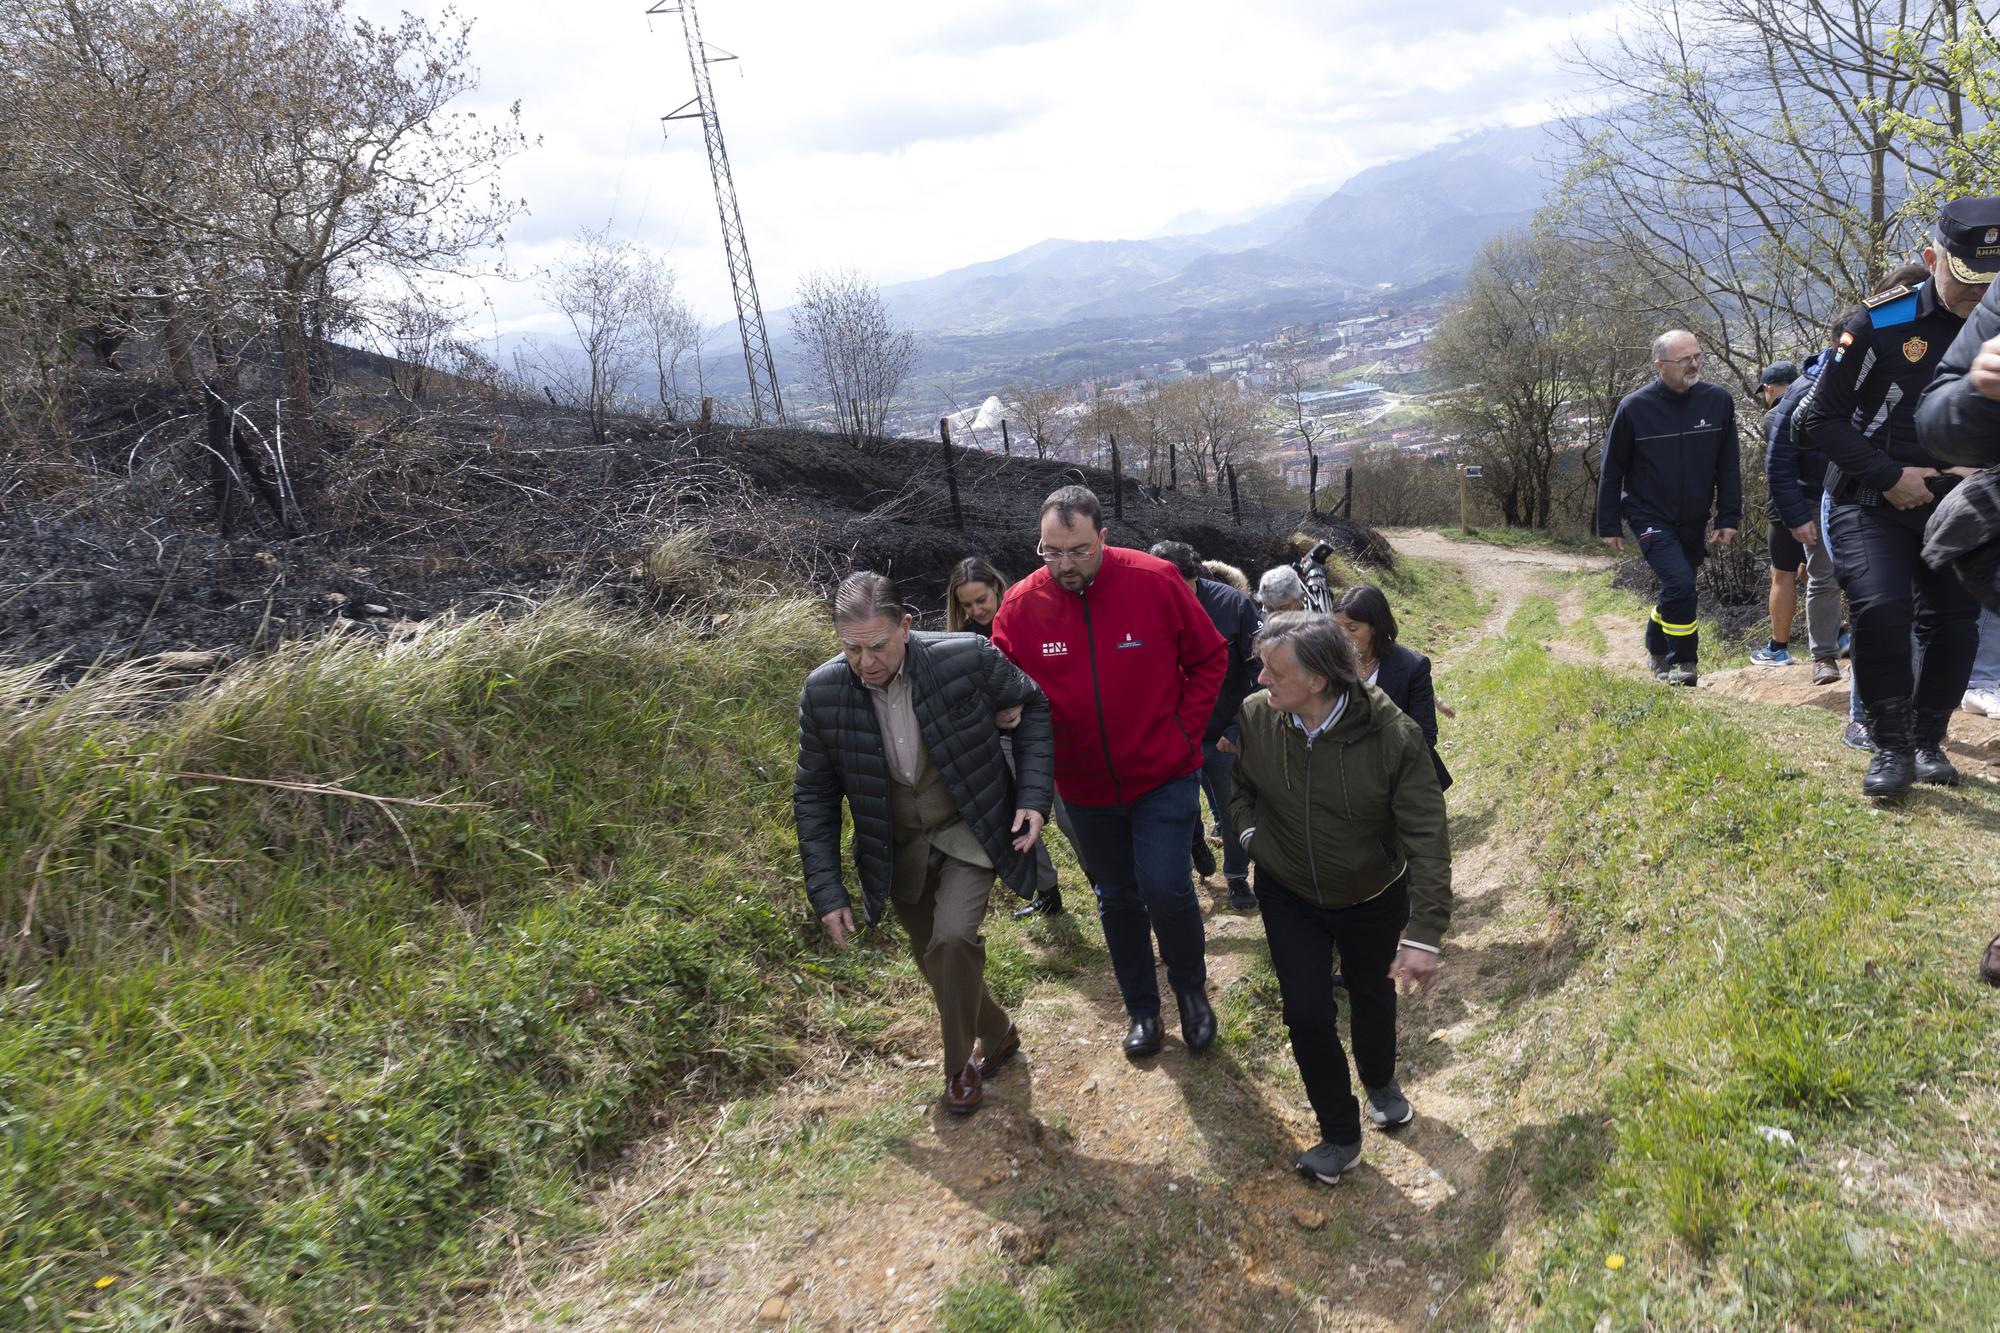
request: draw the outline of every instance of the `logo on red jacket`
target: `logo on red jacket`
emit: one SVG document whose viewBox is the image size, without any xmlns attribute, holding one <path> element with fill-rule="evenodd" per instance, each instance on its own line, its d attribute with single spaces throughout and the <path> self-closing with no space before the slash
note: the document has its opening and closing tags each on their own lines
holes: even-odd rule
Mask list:
<svg viewBox="0 0 2000 1333">
<path fill-rule="evenodd" d="M 1121 642 L 1116 645 L 1117 649 L 1130 649 L 1141 648 L 1145 645 L 1143 640 L 1136 639 L 1132 633 L 1128 631 Z"/>
<path fill-rule="evenodd" d="M 1067 655 L 1068 649 L 1067 643 L 1062 641 L 1054 641 L 1041 644 L 1041 652 L 1044 657 L 1063 657 Z"/>
</svg>

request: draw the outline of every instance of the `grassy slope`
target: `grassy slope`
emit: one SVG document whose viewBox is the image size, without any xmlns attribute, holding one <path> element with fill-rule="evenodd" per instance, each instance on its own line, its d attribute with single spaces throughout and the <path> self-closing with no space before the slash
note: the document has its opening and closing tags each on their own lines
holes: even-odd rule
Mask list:
<svg viewBox="0 0 2000 1333">
<path fill-rule="evenodd" d="M 1484 1035 L 1505 1050 L 1545 1121 L 1507 1165 L 1534 1203 L 1508 1251 L 1487 1257 L 1496 1278 L 1460 1297 L 1466 1322 L 1497 1300 L 1503 1317 L 1570 1327 L 1979 1327 L 2000 1304 L 2000 1268 L 1988 1219 L 2000 1193 L 1986 1145 L 2000 1132 L 1994 1071 L 2000 1050 L 2000 1007 L 1971 977 L 1974 953 L 1996 911 L 1995 792 L 1981 783 L 1958 793 L 1926 792 L 1906 810 L 1883 814 L 1852 797 L 1850 774 L 1788 759 L 1801 746 L 1831 747 L 1834 720 L 1753 717 L 1622 674 L 1561 664 L 1538 645 L 1556 633 L 1553 603 L 1530 599 L 1504 639 L 1453 685 L 1466 699 L 1457 762 L 1508 767 L 1519 785 L 1503 816 L 1533 845 L 1538 885 L 1563 927 L 1549 970 Z"/>
<path fill-rule="evenodd" d="M 145 710 L 146 687 L 127 676 L 48 698 L 23 674 L 8 678 L 0 740 L 0 914 L 45 946 L 12 955 L 0 1051 L 0 1326 L 151 1327 L 210 1312 L 283 1311 L 298 1328 L 396 1322 L 437 1304 L 524 1233 L 559 1233 L 578 1221 L 584 1166 L 624 1140 L 663 1095 L 752 1083 L 786 1066 L 814 1027 L 866 1025 L 866 1010 L 829 1011 L 809 972 L 865 999 L 879 989 L 862 954 L 831 958 L 815 946 L 796 891 L 788 799 L 796 681 L 831 641 L 809 606 L 779 602 L 742 610 L 715 635 L 608 620 L 582 606 L 553 606 L 510 626 L 484 620 L 437 628 L 392 649 L 338 640 L 241 668 L 210 693 Z M 433 810 L 175 774 L 343 784 L 376 795 L 478 802 L 474 809 Z"/>
</svg>

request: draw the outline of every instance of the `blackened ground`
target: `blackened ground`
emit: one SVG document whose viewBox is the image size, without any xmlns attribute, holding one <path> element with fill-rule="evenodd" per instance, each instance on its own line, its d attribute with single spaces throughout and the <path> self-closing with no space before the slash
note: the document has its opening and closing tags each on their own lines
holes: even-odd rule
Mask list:
<svg viewBox="0 0 2000 1333">
<path fill-rule="evenodd" d="M 1768 632 L 1768 595 L 1769 581 L 1768 550 L 1760 544 L 1739 542 L 1726 549 L 1711 547 L 1707 558 L 1696 573 L 1700 608 L 1732 638 L 1752 638 Z M 1628 553 L 1617 565 L 1613 578 L 1615 585 L 1638 593 L 1650 600 L 1657 596 L 1659 580 L 1643 557 L 1632 554 Z"/>
<path fill-rule="evenodd" d="M 392 399 L 342 399 L 339 425 L 308 507 L 314 532 L 287 540 L 269 523 L 223 538 L 212 512 L 196 421 L 161 393 L 134 390 L 107 403 L 67 455 L 0 462 L 0 659 L 57 663 L 66 674 L 92 662 L 171 651 L 217 651 L 224 659 L 331 626 L 371 633 L 452 610 L 508 609 L 566 590 L 591 590 L 619 605 L 650 608 L 691 592 L 675 562 L 648 559 L 663 536 L 690 528 L 741 577 L 824 587 L 853 568 L 889 571 L 924 608 L 938 611 L 948 568 L 966 554 L 984 554 L 1015 578 L 1033 569 L 1038 505 L 1049 490 L 1080 479 L 1113 507 L 1109 473 L 1065 464 L 954 450 L 963 521 L 954 521 L 939 443 L 881 439 L 858 450 L 828 435 L 784 429 L 716 428 L 701 437 L 685 426 L 636 419 L 617 423 L 612 443 L 597 446 L 575 415 L 514 403 L 418 407 Z M 1256 575 L 1287 556 L 1295 534 L 1303 530 L 1366 563 L 1390 560 L 1388 545 L 1363 526 L 1246 504 L 1238 523 L 1226 498 L 1151 492 L 1128 482 L 1121 517 L 1109 519 L 1113 543 L 1141 547 L 1174 538 Z"/>
</svg>

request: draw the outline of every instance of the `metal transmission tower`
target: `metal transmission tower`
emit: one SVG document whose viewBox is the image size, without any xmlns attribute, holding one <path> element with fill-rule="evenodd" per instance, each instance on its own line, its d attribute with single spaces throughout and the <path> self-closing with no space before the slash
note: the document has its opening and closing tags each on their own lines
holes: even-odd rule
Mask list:
<svg viewBox="0 0 2000 1333">
<path fill-rule="evenodd" d="M 701 37 L 694 0 L 656 0 L 646 12 L 650 15 L 680 14 L 695 88 L 695 96 L 661 120 L 701 120 L 719 216 L 721 233 L 737 312 L 750 394 L 753 423 L 764 424 L 767 411 L 777 423 L 785 420 L 773 359 L 707 66 L 737 59 L 727 51 L 712 55 Z"/>
</svg>

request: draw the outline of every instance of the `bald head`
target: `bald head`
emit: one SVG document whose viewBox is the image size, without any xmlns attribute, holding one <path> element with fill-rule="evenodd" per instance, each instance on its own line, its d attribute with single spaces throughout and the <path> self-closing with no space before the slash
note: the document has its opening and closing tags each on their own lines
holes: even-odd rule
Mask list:
<svg viewBox="0 0 2000 1333">
<path fill-rule="evenodd" d="M 1698 339 L 1692 332 L 1682 329 L 1672 329 L 1655 338 L 1652 348 L 1653 367 L 1666 387 L 1676 392 L 1685 392 L 1700 379 L 1702 353 Z"/>
</svg>

